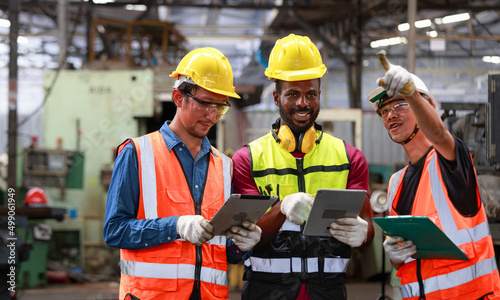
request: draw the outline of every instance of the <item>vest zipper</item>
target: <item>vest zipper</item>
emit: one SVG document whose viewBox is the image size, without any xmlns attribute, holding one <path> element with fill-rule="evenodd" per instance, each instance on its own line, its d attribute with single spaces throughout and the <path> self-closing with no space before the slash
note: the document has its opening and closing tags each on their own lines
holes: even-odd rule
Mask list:
<svg viewBox="0 0 500 300">
<path fill-rule="evenodd" d="M 298 187 L 299 192 L 306 192 L 304 175 L 303 164 L 303 159 L 301 158 L 296 158 L 297 169 Z"/>
<path fill-rule="evenodd" d="M 302 247 L 301 262 L 302 260 L 301 267 L 301 277 L 303 278 L 307 278 L 307 259 L 306 255 L 307 251 L 306 246 L 307 246 L 306 241 L 306 237 L 301 233 L 300 235 L 300 239 Z M 297 165 L 297 169 L 298 187 L 299 192 L 306 192 L 304 175 L 303 164 L 303 159 L 301 158 L 296 158 Z M 300 226 L 301 228 L 301 232 L 303 231 L 305 225 L 304 224 Z"/>
<path fill-rule="evenodd" d="M 417 276 L 419 287 L 419 299 L 424 300 L 426 299 L 425 294 L 424 286 L 421 273 L 421 259 L 417 259 L 417 268 L 416 273 L 417 271 Z"/>
</svg>

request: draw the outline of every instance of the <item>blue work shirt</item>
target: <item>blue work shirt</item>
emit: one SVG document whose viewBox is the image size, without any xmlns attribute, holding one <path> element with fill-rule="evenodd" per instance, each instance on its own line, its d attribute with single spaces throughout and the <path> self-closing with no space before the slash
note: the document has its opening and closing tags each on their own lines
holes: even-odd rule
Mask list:
<svg viewBox="0 0 500 300">
<path fill-rule="evenodd" d="M 104 240 L 109 247 L 125 249 L 143 249 L 172 241 L 178 238 L 176 227 L 178 216 L 152 219 L 136 219 L 139 206 L 140 189 L 137 156 L 132 143 L 128 143 L 122 150 L 115 160 L 113 172 L 107 199 L 103 234 Z M 210 155 L 216 155 L 211 151 L 211 146 L 207 137 L 202 138 L 202 145 L 195 159 L 187 147 L 169 127 L 170 121 L 168 121 L 159 129 L 169 151 L 175 152 L 183 169 L 185 176 L 191 191 L 194 200 L 199 202 L 202 195 Z M 229 263 L 237 263 L 248 257 L 250 253 L 242 251 L 237 247 L 231 239 L 227 239 L 227 258 Z"/>
</svg>

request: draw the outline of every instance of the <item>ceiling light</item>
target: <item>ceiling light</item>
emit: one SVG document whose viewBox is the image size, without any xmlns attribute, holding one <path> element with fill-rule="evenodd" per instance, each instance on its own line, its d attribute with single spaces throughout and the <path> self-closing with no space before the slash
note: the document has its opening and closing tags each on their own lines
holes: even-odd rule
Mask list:
<svg viewBox="0 0 500 300">
<path fill-rule="evenodd" d="M 434 38 L 438 36 L 438 32 L 436 31 L 429 31 L 425 33 L 427 34 L 427 36 Z"/>
<path fill-rule="evenodd" d="M 96 4 L 104 4 L 111 3 L 115 2 L 115 0 L 93 0 L 93 3 Z"/>
<path fill-rule="evenodd" d="M 438 18 L 434 19 L 435 23 L 438 24 L 447 24 L 455 22 L 464 21 L 471 19 L 469 13 L 460 13 L 462 14 L 458 14 L 446 16 L 442 18 Z"/>
<path fill-rule="evenodd" d="M 373 41 L 370 43 L 370 47 L 373 48 L 383 47 L 393 45 L 401 44 L 405 44 L 407 43 L 407 39 L 404 37 L 393 37 L 395 38 L 384 39 Z"/>
<path fill-rule="evenodd" d="M 482 60 L 485 62 L 497 64 L 500 64 L 500 56 L 483 56 Z"/>
<path fill-rule="evenodd" d="M 432 23 L 430 19 L 426 19 L 424 20 L 420 20 L 415 22 L 415 27 L 418 28 L 422 28 L 429 27 L 433 24 Z M 409 23 L 403 23 L 398 25 L 398 30 L 401 31 L 406 31 L 410 29 L 410 27 Z"/>
<path fill-rule="evenodd" d="M 18 36 L 17 41 L 17 43 L 22 44 L 27 44 L 29 43 L 29 39 L 26 37 L 22 36 Z"/>
<path fill-rule="evenodd" d="M 403 23 L 398 25 L 398 30 L 401 31 L 406 31 L 410 29 L 410 27 L 409 23 Z"/>
<path fill-rule="evenodd" d="M 0 27 L 8 27 L 6 28 L 10 27 L 10 21 L 5 19 L 0 19 Z"/>
<path fill-rule="evenodd" d="M 147 10 L 147 6 L 145 5 L 137 5 L 127 4 L 125 7 L 126 10 L 142 11 L 146 11 Z"/>
</svg>

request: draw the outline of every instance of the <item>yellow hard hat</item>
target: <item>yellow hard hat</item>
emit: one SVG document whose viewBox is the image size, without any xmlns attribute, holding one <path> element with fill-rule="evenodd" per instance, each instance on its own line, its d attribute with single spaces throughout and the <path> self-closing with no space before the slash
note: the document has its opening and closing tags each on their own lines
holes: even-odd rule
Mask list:
<svg viewBox="0 0 500 300">
<path fill-rule="evenodd" d="M 269 65 L 264 74 L 270 79 L 275 79 L 287 81 L 299 81 L 320 78 L 326 73 L 326 67 L 322 62 L 321 56 L 317 48 L 307 36 L 300 36 L 291 34 L 281 39 L 277 40 L 275 45 L 272 50 L 269 59 Z"/>
<path fill-rule="evenodd" d="M 195 84 L 209 91 L 219 94 L 236 98 L 241 98 L 238 94 L 235 93 L 235 88 L 233 85 L 233 74 L 231 66 L 227 58 L 219 50 L 209 47 L 191 50 L 180 62 L 175 71 L 173 71 L 170 77 L 178 79 L 181 74 L 191 79 Z"/>
</svg>

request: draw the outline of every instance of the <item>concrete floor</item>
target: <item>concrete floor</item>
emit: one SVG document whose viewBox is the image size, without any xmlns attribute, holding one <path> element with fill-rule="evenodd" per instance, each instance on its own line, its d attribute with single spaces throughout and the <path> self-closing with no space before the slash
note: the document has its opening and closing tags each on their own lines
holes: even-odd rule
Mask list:
<svg viewBox="0 0 500 300">
<path fill-rule="evenodd" d="M 23 290 L 18 292 L 17 299 L 22 300 L 118 300 L 118 282 L 101 282 L 99 283 L 69 284 L 51 284 L 44 288 Z M 347 285 L 349 300 L 382 300 L 381 293 L 381 282 L 371 282 L 351 280 Z M 230 292 L 230 300 L 240 300 L 240 291 L 232 289 Z M 393 294 L 390 286 L 386 283 L 386 296 L 391 297 L 385 299 L 392 299 Z"/>
</svg>

